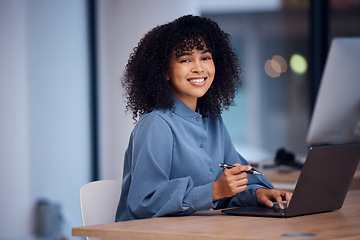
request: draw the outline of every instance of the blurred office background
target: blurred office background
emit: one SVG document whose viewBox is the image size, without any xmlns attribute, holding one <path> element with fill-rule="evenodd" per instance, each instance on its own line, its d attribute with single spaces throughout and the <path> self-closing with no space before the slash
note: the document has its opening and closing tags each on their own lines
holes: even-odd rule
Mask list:
<svg viewBox="0 0 360 240">
<path fill-rule="evenodd" d="M 301 157 L 307 153 L 306 135 L 328 47 L 332 38 L 338 36 L 360 36 L 360 2 L 355 0 L 312 1 L 308 0 L 185 0 L 181 1 L 153 0 L 0 0 L 0 224 L 0 240 L 37 239 L 36 235 L 44 236 L 36 227 L 39 222 L 39 206 L 49 206 L 54 215 L 61 213 L 61 219 L 53 224 L 59 226 L 57 237 L 51 236 L 47 239 L 71 238 L 71 227 L 82 226 L 79 202 L 79 188 L 89 181 L 100 179 L 121 179 L 124 153 L 133 124 L 130 114 L 125 113 L 124 93 L 119 82 L 129 55 L 141 37 L 154 26 L 165 23 L 185 14 L 200 15 L 213 18 L 229 34 L 242 64 L 243 85 L 236 97 L 236 105 L 223 115 L 234 143 L 241 154 L 252 162 L 259 162 L 271 159 L 278 148 L 284 147 Z"/>
</svg>

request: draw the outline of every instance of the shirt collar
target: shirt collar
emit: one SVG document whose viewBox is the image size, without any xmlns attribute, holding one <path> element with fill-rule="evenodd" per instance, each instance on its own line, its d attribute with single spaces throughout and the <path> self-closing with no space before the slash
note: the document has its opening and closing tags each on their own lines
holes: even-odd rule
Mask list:
<svg viewBox="0 0 360 240">
<path fill-rule="evenodd" d="M 201 125 L 202 115 L 196 112 L 191 109 L 180 100 L 178 98 L 174 97 L 174 105 L 170 112 L 172 112 L 177 115 L 184 119 L 189 121 L 195 124 L 200 125 Z"/>
</svg>

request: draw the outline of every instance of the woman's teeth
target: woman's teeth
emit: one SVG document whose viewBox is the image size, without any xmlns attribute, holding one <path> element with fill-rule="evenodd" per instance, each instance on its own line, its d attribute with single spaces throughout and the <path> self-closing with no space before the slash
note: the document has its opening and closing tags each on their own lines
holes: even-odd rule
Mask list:
<svg viewBox="0 0 360 240">
<path fill-rule="evenodd" d="M 200 79 L 190 79 L 189 82 L 194 83 L 200 83 L 206 80 L 203 78 Z"/>
</svg>

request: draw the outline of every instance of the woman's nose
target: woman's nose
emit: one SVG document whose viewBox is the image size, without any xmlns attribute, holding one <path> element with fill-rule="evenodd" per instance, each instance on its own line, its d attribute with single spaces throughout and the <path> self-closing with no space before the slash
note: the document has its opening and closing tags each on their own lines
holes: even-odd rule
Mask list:
<svg viewBox="0 0 360 240">
<path fill-rule="evenodd" d="M 202 62 L 195 61 L 193 66 L 192 68 L 192 72 L 196 72 L 199 73 L 204 71 L 204 69 L 201 63 Z"/>
</svg>

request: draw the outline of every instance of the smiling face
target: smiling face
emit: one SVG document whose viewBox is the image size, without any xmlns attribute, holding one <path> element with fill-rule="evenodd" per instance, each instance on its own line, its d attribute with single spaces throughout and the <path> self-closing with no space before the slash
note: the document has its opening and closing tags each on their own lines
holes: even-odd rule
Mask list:
<svg viewBox="0 0 360 240">
<path fill-rule="evenodd" d="M 180 100 L 195 112 L 197 104 L 197 99 L 206 93 L 214 80 L 215 72 L 215 65 L 211 54 L 205 46 L 202 50 L 195 49 L 182 51 L 180 53 L 173 51 L 170 57 L 170 68 L 167 76 L 171 83 L 171 85 L 174 96 Z"/>
</svg>

